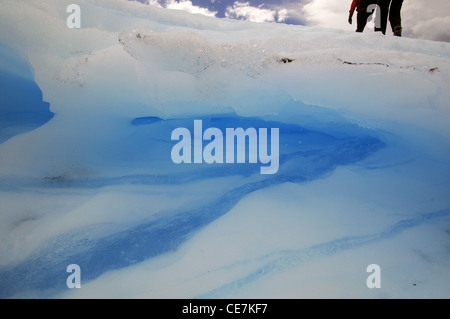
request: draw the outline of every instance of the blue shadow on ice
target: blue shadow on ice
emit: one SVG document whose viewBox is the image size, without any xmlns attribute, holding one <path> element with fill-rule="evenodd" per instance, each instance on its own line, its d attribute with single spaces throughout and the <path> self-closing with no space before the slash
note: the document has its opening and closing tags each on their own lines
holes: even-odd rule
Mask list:
<svg viewBox="0 0 450 319">
<path fill-rule="evenodd" d="M 134 118 L 128 125 L 129 134 L 122 140 L 114 140 L 114 147 L 122 156 L 120 161 L 134 165 L 147 165 L 159 173 L 106 178 L 75 180 L 54 184 L 53 187 L 88 188 L 99 188 L 117 183 L 124 184 L 183 185 L 188 182 L 198 179 L 208 179 L 223 176 L 241 176 L 240 182 L 207 203 L 199 203 L 198 208 L 187 208 L 183 211 L 169 212 L 154 220 L 121 230 L 105 236 L 94 236 L 103 225 L 94 225 L 54 238 L 42 249 L 18 264 L 0 268 L 0 297 L 25 296 L 48 297 L 66 289 L 67 265 L 75 263 L 81 267 L 83 283 L 94 279 L 108 271 L 123 268 L 175 249 L 195 232 L 229 211 L 243 197 L 257 190 L 286 182 L 297 183 L 311 181 L 331 171 L 338 165 L 349 165 L 362 160 L 383 147 L 384 143 L 378 138 L 374 136 L 375 132 L 347 123 L 329 123 L 321 130 L 309 128 L 296 124 L 254 117 L 244 117 L 233 114 L 206 116 L 172 119 L 162 119 L 155 117 Z M 225 131 L 226 127 L 279 128 L 280 136 L 280 165 L 278 173 L 271 175 L 259 175 L 260 164 L 174 164 L 170 159 L 170 150 L 176 142 L 170 140 L 171 132 L 178 127 L 186 127 L 192 132 L 194 119 L 202 119 L 204 127 L 215 127 Z"/>
<path fill-rule="evenodd" d="M 44 124 L 53 118 L 53 113 L 49 111 L 49 104 L 43 101 L 41 91 L 34 80 L 31 68 L 26 62 L 20 59 L 18 53 L 7 47 L 0 44 L 0 144 L 16 135 L 32 130 Z"/>
</svg>

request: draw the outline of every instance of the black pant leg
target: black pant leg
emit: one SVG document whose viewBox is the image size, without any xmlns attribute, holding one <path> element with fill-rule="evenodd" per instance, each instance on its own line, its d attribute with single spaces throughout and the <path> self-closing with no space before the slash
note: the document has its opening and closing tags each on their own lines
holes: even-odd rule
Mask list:
<svg viewBox="0 0 450 319">
<path fill-rule="evenodd" d="M 388 17 L 389 15 L 389 8 L 391 1 L 392 0 L 378 0 L 378 4 L 380 8 L 380 26 L 378 27 L 376 27 L 375 31 L 380 31 L 384 34 L 386 33 Z"/>
<path fill-rule="evenodd" d="M 389 14 L 389 19 L 391 26 L 391 27 L 393 31 L 396 26 L 401 26 L 401 11 L 403 0 L 392 0 L 392 3 L 390 7 Z"/>
<path fill-rule="evenodd" d="M 373 13 L 368 13 L 365 11 L 358 11 L 357 14 L 357 28 L 356 32 L 363 32 L 365 27 L 366 26 L 368 17 Z"/>
</svg>

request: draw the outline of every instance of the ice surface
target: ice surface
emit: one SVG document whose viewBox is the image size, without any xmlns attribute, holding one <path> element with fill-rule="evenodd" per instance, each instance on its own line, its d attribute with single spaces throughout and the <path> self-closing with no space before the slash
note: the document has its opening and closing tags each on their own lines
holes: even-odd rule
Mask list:
<svg viewBox="0 0 450 319">
<path fill-rule="evenodd" d="M 3 61 L 0 71 L 0 87 L 1 91 L 0 98 L 0 143 L 16 135 L 33 129 L 42 125 L 52 118 L 53 114 L 49 110 L 49 104 L 42 101 L 42 94 L 35 82 L 30 68 L 28 64 L 18 58 L 17 53 L 7 47 L 1 45 L 0 50 Z"/>
<path fill-rule="evenodd" d="M 335 30 L 219 19 L 159 8 L 128 1 L 78 1 L 82 11 L 82 29 L 68 29 L 65 22 L 68 1 L 45 0 L 29 2 L 4 0 L 0 4 L 0 135 L 0 297 L 120 297 L 184 298 L 203 297 L 289 297 L 390 297 L 449 298 L 449 251 L 450 115 L 449 94 L 450 46 L 446 43 L 343 32 Z M 175 141 L 169 139 L 174 128 L 183 127 L 193 130 L 194 120 L 202 120 L 204 127 L 229 128 L 280 128 L 280 167 L 275 175 L 260 175 L 260 164 L 174 164 L 169 156 Z M 368 289 L 366 266 L 376 263 L 382 268 L 382 289 Z M 66 266 L 76 263 L 81 267 L 82 289 L 68 289 Z"/>
</svg>

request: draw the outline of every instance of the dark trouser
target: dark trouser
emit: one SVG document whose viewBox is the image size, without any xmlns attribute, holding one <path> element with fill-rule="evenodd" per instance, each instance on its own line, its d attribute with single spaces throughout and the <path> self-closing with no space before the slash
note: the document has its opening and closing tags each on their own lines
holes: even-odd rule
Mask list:
<svg viewBox="0 0 450 319">
<path fill-rule="evenodd" d="M 389 15 L 389 20 L 393 31 L 396 26 L 401 26 L 401 11 L 403 0 L 378 0 L 378 4 L 380 8 L 381 20 L 380 18 L 381 25 L 374 30 L 376 31 L 380 31 L 384 34 L 386 33 L 388 17 Z"/>
<path fill-rule="evenodd" d="M 367 20 L 372 13 L 373 12 L 359 11 L 357 13 L 357 27 L 356 32 L 363 32 L 365 27 L 367 23 Z"/>
</svg>

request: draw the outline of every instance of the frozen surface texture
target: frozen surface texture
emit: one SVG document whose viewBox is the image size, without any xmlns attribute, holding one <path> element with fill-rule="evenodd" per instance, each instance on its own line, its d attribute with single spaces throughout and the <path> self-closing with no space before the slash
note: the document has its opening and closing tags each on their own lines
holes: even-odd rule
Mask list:
<svg viewBox="0 0 450 319">
<path fill-rule="evenodd" d="M 253 23 L 194 15 L 123 0 L 97 1 L 80 0 L 82 28 L 70 30 L 66 25 L 68 0 L 16 1 L 0 0 L 0 243 L 0 298 L 264 298 L 450 298 L 450 45 L 445 43 L 268 23 Z M 227 128 L 279 128 L 279 170 L 274 174 L 260 174 L 261 163 L 173 163 L 170 152 L 177 142 L 170 138 L 176 128 L 186 128 L 193 134 L 195 120 L 202 120 L 203 129 L 215 128 L 225 133 Z M 68 289 L 66 266 L 77 263 L 81 269 L 81 289 Z M 366 267 L 373 263 L 381 266 L 381 288 L 368 289 Z"/>
</svg>

